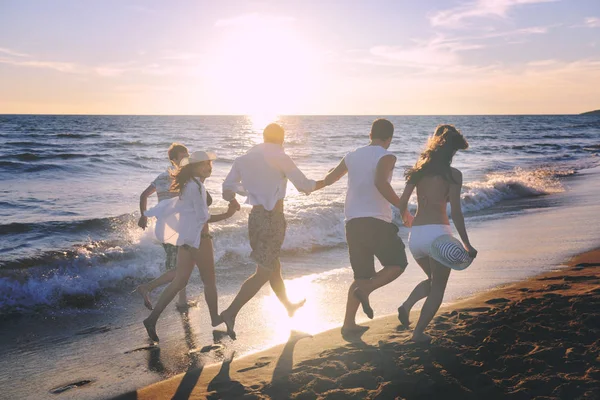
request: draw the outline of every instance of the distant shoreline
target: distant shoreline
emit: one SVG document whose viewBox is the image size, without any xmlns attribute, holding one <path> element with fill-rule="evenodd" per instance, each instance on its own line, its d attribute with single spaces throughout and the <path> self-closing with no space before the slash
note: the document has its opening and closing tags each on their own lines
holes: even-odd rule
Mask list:
<svg viewBox="0 0 600 400">
<path fill-rule="evenodd" d="M 585 112 L 578 115 L 600 115 L 600 110 L 595 110 L 593 111 Z"/>
</svg>

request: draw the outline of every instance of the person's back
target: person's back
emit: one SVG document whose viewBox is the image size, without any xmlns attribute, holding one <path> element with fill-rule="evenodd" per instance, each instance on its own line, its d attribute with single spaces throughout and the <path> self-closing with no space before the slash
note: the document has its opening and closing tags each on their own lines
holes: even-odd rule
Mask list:
<svg viewBox="0 0 600 400">
<path fill-rule="evenodd" d="M 252 205 L 248 220 L 248 236 L 252 251 L 250 256 L 257 264 L 256 272 L 246 280 L 230 306 L 220 314 L 227 327 L 228 334 L 235 339 L 234 325 L 236 316 L 242 307 L 268 282 L 291 316 L 303 305 L 305 300 L 294 304 L 288 299 L 281 271 L 281 266 L 279 258 L 285 235 L 287 225 L 283 210 L 283 201 L 286 194 L 287 182 L 288 178 L 299 191 L 309 194 L 317 188 L 317 182 L 307 179 L 283 149 L 284 131 L 280 125 L 274 123 L 268 125 L 263 132 L 264 143 L 255 146 L 244 155 L 236 159 L 223 184 L 223 199 L 234 200 L 236 193 L 247 197 L 246 203 Z"/>
<path fill-rule="evenodd" d="M 346 166 L 348 170 L 348 188 L 345 203 L 345 211 L 346 221 L 356 218 L 367 217 L 372 217 L 388 222 L 392 222 L 392 213 L 390 204 L 383 196 L 377 188 L 375 183 L 376 181 L 377 166 L 382 156 L 391 155 L 384 147 L 375 145 L 369 145 L 357 149 L 346 155 L 345 160 Z M 391 172 L 388 178 L 389 183 L 391 180 Z"/>
<path fill-rule="evenodd" d="M 411 227 L 409 238 L 409 248 L 415 260 L 427 275 L 427 279 L 419 283 L 413 290 L 407 299 L 398 309 L 398 318 L 404 327 L 408 328 L 410 324 L 409 318 L 410 312 L 415 303 L 426 297 L 419 319 L 413 333 L 412 340 L 419 342 L 427 342 L 432 338 L 423 332 L 438 310 L 442 302 L 452 264 L 442 262 L 435 255 L 435 244 L 438 239 L 448 240 L 453 237 L 447 213 L 447 203 L 449 202 L 453 222 L 463 242 L 463 246 L 470 257 L 475 257 L 478 253 L 471 245 L 466 231 L 461 206 L 462 173 L 451 166 L 452 160 L 457 151 L 467 149 L 469 144 L 459 131 L 452 125 L 439 125 L 428 141 L 426 148 L 413 168 L 408 169 L 405 174 L 407 181 L 400 200 L 399 208 L 406 226 Z M 417 192 L 418 206 L 417 213 L 414 219 L 410 213 L 404 217 L 407 212 L 409 198 L 416 187 Z M 462 251 L 458 247 L 454 251 Z"/>
<path fill-rule="evenodd" d="M 412 224 L 413 226 L 433 224 L 440 224 L 449 225 L 449 221 L 447 213 L 447 204 L 449 200 L 450 183 L 443 177 L 439 175 L 428 175 L 421 178 L 416 185 L 418 208 Z"/>
<path fill-rule="evenodd" d="M 171 175 L 169 170 L 168 170 L 158 175 L 152 183 L 156 191 L 157 197 L 159 202 L 168 199 L 179 196 L 177 192 L 171 191 L 171 186 L 173 182 Z"/>
<path fill-rule="evenodd" d="M 331 170 L 323 181 L 325 186 L 333 184 L 348 172 L 348 187 L 345 205 L 346 224 L 345 229 L 351 268 L 354 273 L 354 280 L 349 289 L 345 315 L 342 331 L 343 335 L 363 332 L 366 328 L 356 324 L 356 313 L 360 304 L 367 317 L 373 318 L 374 312 L 369 303 L 369 295 L 375 290 L 393 281 L 403 272 L 407 264 L 403 242 L 398 235 L 398 227 L 392 223 L 392 214 L 391 205 L 400 202 L 390 183 L 396 160 L 395 156 L 387 150 L 391 144 L 394 128 L 390 120 L 378 119 L 372 125 L 370 135 L 370 144 L 348 153 L 341 161 L 337 167 Z M 375 257 L 379 260 L 383 268 L 379 271 L 375 271 Z"/>
</svg>

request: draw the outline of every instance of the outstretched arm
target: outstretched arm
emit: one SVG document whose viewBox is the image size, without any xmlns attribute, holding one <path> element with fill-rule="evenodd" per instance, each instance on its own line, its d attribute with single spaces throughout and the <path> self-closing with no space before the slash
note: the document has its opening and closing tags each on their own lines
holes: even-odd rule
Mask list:
<svg viewBox="0 0 600 400">
<path fill-rule="evenodd" d="M 245 197 L 247 194 L 241 182 L 241 175 L 238 164 L 234 162 L 232 167 L 225 180 L 222 186 L 222 196 L 224 200 L 230 201 L 234 200 L 237 193 Z"/>
<path fill-rule="evenodd" d="M 329 186 L 336 182 L 344 176 L 348 171 L 347 167 L 345 163 L 345 159 L 344 157 L 336 167 L 329 171 L 325 178 L 322 180 L 317 181 L 316 190 Z"/>
<path fill-rule="evenodd" d="M 309 194 L 315 190 L 316 190 L 316 181 L 307 178 L 302 171 L 298 168 L 294 162 L 287 154 L 283 154 L 282 156 L 277 159 L 278 165 L 280 169 L 296 188 L 300 192 L 307 194 Z"/>
<path fill-rule="evenodd" d="M 375 186 L 384 198 L 390 203 L 396 207 L 399 207 L 400 199 L 397 195 L 388 181 L 388 179 L 393 170 L 397 158 L 391 153 L 380 158 L 376 169 Z"/>
<path fill-rule="evenodd" d="M 208 223 L 212 223 L 221 221 L 226 219 L 229 218 L 235 214 L 235 212 L 239 211 L 241 207 L 240 206 L 236 199 L 231 200 L 229 203 L 228 209 L 225 213 L 213 215 L 211 213 Z"/>
<path fill-rule="evenodd" d="M 151 184 L 144 190 L 140 196 L 139 204 L 141 216 L 138 222 L 138 226 L 144 229 L 147 227 L 147 222 L 148 218 L 143 214 L 147 209 L 147 200 L 152 194 L 156 192 L 155 186 Z"/>
<path fill-rule="evenodd" d="M 475 257 L 477 255 L 477 251 L 470 243 L 464 222 L 464 218 L 461 207 L 460 196 L 462 184 L 462 174 L 459 170 L 452 168 L 452 176 L 455 183 L 450 183 L 450 193 L 451 217 L 465 247 L 471 257 Z"/>
</svg>

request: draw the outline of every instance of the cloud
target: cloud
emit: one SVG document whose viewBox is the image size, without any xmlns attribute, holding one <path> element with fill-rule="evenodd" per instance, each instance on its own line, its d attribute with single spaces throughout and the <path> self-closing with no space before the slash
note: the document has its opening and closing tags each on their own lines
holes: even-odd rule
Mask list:
<svg viewBox="0 0 600 400">
<path fill-rule="evenodd" d="M 553 2 L 559 0 L 478 0 L 474 2 L 467 3 L 451 9 L 440 11 L 430 17 L 430 23 L 434 26 L 439 26 L 453 28 L 457 28 L 467 20 L 477 18 L 487 18 L 491 17 L 502 18 L 506 17 L 510 9 L 520 5 L 542 3 Z"/>
<path fill-rule="evenodd" d="M 1 48 L 0 46 L 0 53 L 6 54 L 11 56 L 20 57 L 30 57 L 30 55 L 23 53 L 18 52 L 7 48 Z"/>
<path fill-rule="evenodd" d="M 253 27 L 257 25 L 278 25 L 292 23 L 295 19 L 291 17 L 268 15 L 256 13 L 248 14 L 225 19 L 220 19 L 216 21 L 214 26 L 219 28 L 228 27 L 237 27 L 248 26 Z"/>
<path fill-rule="evenodd" d="M 400 66 L 429 69 L 441 67 L 458 66 L 461 62 L 460 52 L 477 50 L 492 46 L 489 40 L 500 38 L 517 38 L 533 34 L 540 34 L 547 33 L 552 26 L 536 26 L 501 32 L 491 32 L 475 36 L 464 36 L 450 37 L 446 35 L 440 34 L 431 39 L 425 40 L 413 40 L 413 45 L 409 46 L 378 45 L 370 48 L 367 57 L 360 58 L 361 50 L 353 52 L 360 57 L 356 58 L 354 62 L 377 65 Z M 502 41 L 503 45 L 508 43 Z"/>
<path fill-rule="evenodd" d="M 82 69 L 79 65 L 72 63 L 65 62 L 45 61 L 34 61 L 36 60 L 26 61 L 18 60 L 7 58 L 0 58 L 0 63 L 18 66 L 49 69 L 55 70 L 60 72 L 69 73 L 83 73 Z"/>
<path fill-rule="evenodd" d="M 585 26 L 592 28 L 596 28 L 600 27 L 600 18 L 596 17 L 590 17 L 585 19 Z"/>
</svg>

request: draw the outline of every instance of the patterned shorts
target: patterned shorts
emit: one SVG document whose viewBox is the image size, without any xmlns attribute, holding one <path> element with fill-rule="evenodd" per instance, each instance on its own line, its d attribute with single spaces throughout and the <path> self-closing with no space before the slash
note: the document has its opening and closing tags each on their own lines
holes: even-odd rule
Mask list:
<svg viewBox="0 0 600 400">
<path fill-rule="evenodd" d="M 165 266 L 166 270 L 168 270 L 176 268 L 177 264 L 177 260 L 178 246 L 175 246 L 171 244 L 163 244 L 163 247 L 165 251 L 166 255 Z"/>
<path fill-rule="evenodd" d="M 248 226 L 250 245 L 252 249 L 251 258 L 264 268 L 271 269 L 275 268 L 276 264 L 279 259 L 281 248 L 284 241 L 287 224 L 283 212 L 278 210 L 268 211 L 261 206 L 254 206 L 249 216 L 248 222 Z"/>
</svg>

